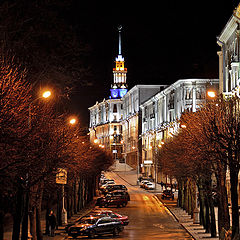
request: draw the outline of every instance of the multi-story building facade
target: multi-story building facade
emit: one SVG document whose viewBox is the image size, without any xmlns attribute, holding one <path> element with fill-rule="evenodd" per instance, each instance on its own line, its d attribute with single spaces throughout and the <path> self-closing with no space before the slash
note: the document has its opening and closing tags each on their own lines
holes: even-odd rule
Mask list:
<svg viewBox="0 0 240 240">
<path fill-rule="evenodd" d="M 118 28 L 119 32 L 119 50 L 118 55 L 115 61 L 116 66 L 113 70 L 113 83 L 110 90 L 111 96 L 106 101 L 105 99 L 101 102 L 96 102 L 95 106 L 89 107 L 90 115 L 90 123 L 89 127 L 90 135 L 90 142 L 97 144 L 102 148 L 113 153 L 114 159 L 122 159 L 122 144 L 123 146 L 122 137 L 122 127 L 121 123 L 122 117 L 122 102 L 121 98 L 127 93 L 127 87 L 126 80 L 127 68 L 124 67 L 124 59 L 121 53 L 121 32 L 122 28 L 121 26 Z"/>
<path fill-rule="evenodd" d="M 142 146 L 142 158 L 140 163 L 142 168 L 142 173 L 148 176 L 152 176 L 154 179 L 158 177 L 158 181 L 166 182 L 166 178 L 162 173 L 158 174 L 158 168 L 156 158 L 156 153 L 161 146 L 178 131 L 179 127 L 178 119 L 180 119 L 181 115 L 184 111 L 192 111 L 194 112 L 204 104 L 206 100 L 206 95 L 208 90 L 218 91 L 218 79 L 181 79 L 158 93 L 148 100 L 143 103 L 140 107 L 142 111 L 142 132 L 141 136 Z"/>
<path fill-rule="evenodd" d="M 123 155 L 127 164 L 134 168 L 137 168 L 139 171 L 139 159 L 141 159 L 141 144 L 140 137 L 142 129 L 141 127 L 142 123 L 142 115 L 140 107 L 141 104 L 154 95 L 166 86 L 162 85 L 137 85 L 128 91 L 128 92 L 122 99 L 123 109 L 123 113 L 122 111 L 123 116 L 122 121 L 123 147 Z"/>
<path fill-rule="evenodd" d="M 237 8 L 234 10 L 232 15 L 220 34 L 217 38 L 217 43 L 222 49 L 217 53 L 219 57 L 219 92 L 221 93 L 226 97 L 236 96 L 240 97 L 240 3 Z M 230 184 L 230 174 L 229 169 L 227 169 L 226 180 L 227 189 L 229 201 L 230 202 L 231 195 Z M 238 201 L 240 204 L 240 175 L 238 182 L 239 186 L 239 197 Z"/>
<path fill-rule="evenodd" d="M 240 68 L 239 63 L 240 65 L 240 52 L 239 54 L 240 46 L 240 3 L 234 11 L 228 22 L 217 39 L 217 44 L 221 47 L 221 51 L 218 52 L 219 58 L 219 91 L 225 95 L 237 94 L 240 97 L 240 73 L 239 75 Z"/>
</svg>

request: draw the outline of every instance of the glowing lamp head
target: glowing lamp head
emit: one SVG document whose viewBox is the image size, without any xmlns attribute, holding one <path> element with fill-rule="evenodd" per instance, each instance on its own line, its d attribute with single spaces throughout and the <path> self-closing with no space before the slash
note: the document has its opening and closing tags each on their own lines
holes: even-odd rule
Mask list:
<svg viewBox="0 0 240 240">
<path fill-rule="evenodd" d="M 98 139 L 94 139 L 94 143 L 97 144 L 98 143 Z"/>
<path fill-rule="evenodd" d="M 42 95 L 43 98 L 47 98 L 51 96 L 51 92 L 49 91 L 45 91 Z"/>
<path fill-rule="evenodd" d="M 215 91 L 210 90 L 208 91 L 207 92 L 208 97 L 213 98 L 217 97 L 216 96 L 216 95 Z"/>
<path fill-rule="evenodd" d="M 76 123 L 76 119 L 74 118 L 73 118 L 69 120 L 69 123 L 73 125 Z"/>
</svg>

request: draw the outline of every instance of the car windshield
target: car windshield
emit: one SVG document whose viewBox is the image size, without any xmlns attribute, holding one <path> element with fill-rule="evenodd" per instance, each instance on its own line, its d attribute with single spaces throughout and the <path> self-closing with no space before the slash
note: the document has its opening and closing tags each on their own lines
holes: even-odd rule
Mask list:
<svg viewBox="0 0 240 240">
<path fill-rule="evenodd" d="M 108 215 L 113 218 L 117 218 L 119 217 L 115 214 L 113 213 L 111 213 L 109 214 Z"/>
</svg>

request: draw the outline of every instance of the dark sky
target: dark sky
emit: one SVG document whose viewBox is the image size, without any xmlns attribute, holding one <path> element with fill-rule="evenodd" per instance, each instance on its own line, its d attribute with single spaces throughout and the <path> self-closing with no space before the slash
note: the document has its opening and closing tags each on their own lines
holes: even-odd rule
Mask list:
<svg viewBox="0 0 240 240">
<path fill-rule="evenodd" d="M 114 60 L 118 53 L 118 36 L 117 27 L 120 23 L 123 27 L 122 38 L 122 50 L 125 60 L 125 64 L 128 69 L 127 82 L 129 89 L 138 84 L 171 84 L 181 78 L 218 78 L 218 60 L 217 51 L 221 49 L 217 46 L 216 39 L 231 16 L 234 8 L 238 5 L 238 1 L 229 0 L 217 1 L 211 0 L 205 1 L 146 1 L 124 0 L 122 1 L 77 1 L 73 11 L 73 20 L 81 30 L 80 37 L 84 37 L 85 41 L 89 42 L 92 48 L 91 54 L 89 58 L 89 64 L 92 70 L 92 75 L 89 79 L 89 86 L 84 87 L 79 85 L 79 94 L 74 97 L 75 107 L 80 115 L 80 120 L 84 124 L 88 124 L 88 107 L 94 105 L 96 101 L 101 101 L 109 96 L 110 90 L 110 86 L 113 80 L 112 69 L 114 66 Z"/>
</svg>

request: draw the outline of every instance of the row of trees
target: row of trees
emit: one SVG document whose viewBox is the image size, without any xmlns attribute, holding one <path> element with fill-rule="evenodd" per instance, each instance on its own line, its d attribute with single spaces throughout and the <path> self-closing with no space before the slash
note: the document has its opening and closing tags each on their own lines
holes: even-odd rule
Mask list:
<svg viewBox="0 0 240 240">
<path fill-rule="evenodd" d="M 179 123 L 181 127 L 178 134 L 168 141 L 159 152 L 158 157 L 159 165 L 164 172 L 177 179 L 179 187 L 179 193 L 178 204 L 190 214 L 193 216 L 193 213 L 196 202 L 196 185 L 198 192 L 198 199 L 200 207 L 200 222 L 205 228 L 207 232 L 211 232 L 212 237 L 216 237 L 216 224 L 213 199 L 216 199 L 218 210 L 218 230 L 221 238 L 223 233 L 231 229 L 232 233 L 232 239 L 239 239 L 239 220 L 238 197 L 238 180 L 240 157 L 239 146 L 240 148 L 240 101 L 239 97 L 225 98 L 221 96 L 216 99 L 208 102 L 202 108 L 195 112 L 183 113 Z M 228 198 L 226 184 L 226 177 L 228 173 L 230 175 L 231 197 L 231 202 L 228 202 Z M 230 224 L 230 219 L 229 206 L 231 206 L 232 224 Z"/>
<path fill-rule="evenodd" d="M 67 100 L 76 87 L 89 84 L 91 74 L 89 60 L 91 48 L 87 40 L 83 36 L 84 30 L 73 19 L 72 11 L 75 5 L 75 0 L 49 1 L 27 0 L 3 0 L 0 4 L 1 41 L 0 66 L 0 188 L 0 239 L 3 239 L 4 229 L 4 216 L 9 212 L 13 217 L 13 239 L 19 239 L 21 233 L 21 239 L 27 239 L 28 216 L 30 216 L 32 239 L 42 239 L 42 232 L 40 222 L 40 214 L 43 208 L 49 210 L 53 205 L 57 206 L 58 223 L 61 224 L 61 186 L 57 185 L 55 177 L 58 168 L 65 168 L 68 172 L 68 183 L 65 187 L 68 216 L 84 207 L 86 203 L 90 201 L 95 193 L 94 187 L 100 171 L 106 169 L 113 162 L 109 156 L 90 145 L 86 136 L 79 125 L 71 126 L 67 123 L 68 112 L 64 110 L 69 108 Z M 36 89 L 41 89 L 43 85 L 54 86 L 54 98 L 47 101 L 39 98 Z M 31 113 L 29 116 L 29 108 L 31 104 Z"/>
<path fill-rule="evenodd" d="M 55 99 L 44 100 L 33 94 L 33 89 L 26 79 L 26 73 L 21 65 L 17 64 L 14 58 L 6 57 L 0 54 L 0 155 L 1 159 L 0 164 L 0 239 L 3 239 L 4 231 L 4 217 L 7 213 L 11 213 L 13 220 L 13 232 L 12 239 L 19 239 L 21 234 L 21 239 L 24 240 L 28 238 L 28 216 L 30 219 L 31 233 L 34 239 L 42 239 L 42 231 L 40 221 L 40 216 L 43 208 L 49 209 L 56 205 L 61 209 L 61 197 L 59 187 L 56 183 L 56 174 L 59 168 L 63 168 L 67 170 L 68 174 L 68 183 L 66 187 L 68 216 L 84 207 L 87 202 L 91 201 L 95 193 L 96 182 L 99 176 L 101 171 L 107 169 L 112 163 L 112 158 L 105 153 L 91 146 L 85 133 L 77 123 L 74 127 L 69 125 L 67 119 L 68 113 L 56 111 L 59 107 Z M 31 112 L 28 110 L 31 105 Z"/>
</svg>

